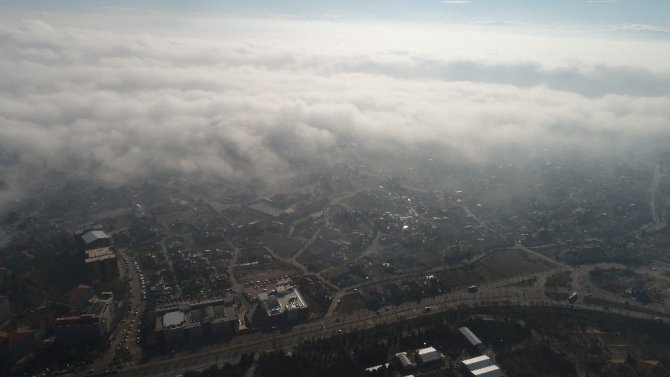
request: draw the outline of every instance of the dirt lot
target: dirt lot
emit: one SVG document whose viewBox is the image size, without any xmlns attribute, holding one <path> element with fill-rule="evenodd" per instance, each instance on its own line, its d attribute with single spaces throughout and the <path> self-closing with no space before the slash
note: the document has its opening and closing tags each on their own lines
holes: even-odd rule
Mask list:
<svg viewBox="0 0 670 377">
<path fill-rule="evenodd" d="M 352 293 L 342 297 L 335 310 L 337 313 L 344 314 L 348 314 L 356 311 L 361 310 L 366 308 L 366 303 L 363 297 L 358 293 Z"/>
<path fill-rule="evenodd" d="M 510 249 L 499 252 L 475 264 L 455 270 L 443 273 L 439 276 L 441 280 L 445 281 L 446 286 L 455 287 L 460 287 L 468 285 L 502 280 L 508 278 L 521 275 L 526 275 L 547 270 L 553 267 L 546 262 L 521 250 Z"/>
<path fill-rule="evenodd" d="M 265 234 L 260 237 L 261 241 L 278 255 L 283 258 L 289 258 L 296 254 L 304 245 L 301 241 L 277 235 L 271 234 Z"/>
<path fill-rule="evenodd" d="M 284 276 L 293 276 L 303 273 L 292 265 L 280 262 L 274 262 L 272 263 L 268 263 L 246 266 L 236 266 L 234 269 L 234 273 L 237 280 L 241 283 L 254 282 L 258 280 L 271 279 L 275 279 Z"/>
</svg>

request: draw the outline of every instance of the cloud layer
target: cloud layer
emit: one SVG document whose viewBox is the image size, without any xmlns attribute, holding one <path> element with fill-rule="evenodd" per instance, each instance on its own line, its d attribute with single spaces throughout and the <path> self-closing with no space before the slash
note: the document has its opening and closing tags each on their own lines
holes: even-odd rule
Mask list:
<svg viewBox="0 0 670 377">
<path fill-rule="evenodd" d="M 521 156 L 540 150 L 578 150 L 593 153 L 622 154 L 637 149 L 647 149 L 661 140 L 670 140 L 670 74 L 661 67 L 653 71 L 646 67 L 575 63 L 550 66 L 527 60 L 498 62 L 455 56 L 445 58 L 406 48 L 399 50 L 391 44 L 376 46 L 375 51 L 314 49 L 296 44 L 282 44 L 273 39 L 218 38 L 182 38 L 125 34 L 121 32 L 54 27 L 42 21 L 26 21 L 0 29 L 0 76 L 0 203 L 18 199 L 28 184 L 45 184 L 39 179 L 51 173 L 89 177 L 102 182 L 120 183 L 162 175 L 201 175 L 270 183 L 290 176 L 305 165 L 318 166 L 347 158 L 353 142 L 366 155 L 392 156 L 402 150 L 435 153 L 435 158 L 480 163 L 494 160 L 509 150 Z"/>
</svg>

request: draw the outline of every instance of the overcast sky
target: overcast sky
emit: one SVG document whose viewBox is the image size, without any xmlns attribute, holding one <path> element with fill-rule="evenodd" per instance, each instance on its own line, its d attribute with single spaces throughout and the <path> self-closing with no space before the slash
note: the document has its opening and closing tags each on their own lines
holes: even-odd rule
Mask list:
<svg viewBox="0 0 670 377">
<path fill-rule="evenodd" d="M 171 0 L 63 0 L 56 1 L 32 0 L 3 0 L 8 7 L 36 7 L 44 10 L 45 4 L 52 8 L 63 8 L 75 11 L 84 8 L 129 8 L 184 12 L 219 13 L 253 15 L 289 14 L 298 15 L 325 15 L 364 19 L 428 20 L 488 20 L 506 22 L 559 23 L 595 23 L 644 24 L 670 27 L 670 4 L 663 0 L 565 0 L 561 1 L 549 0 L 350 0 L 328 1 L 306 0 L 193 0 L 189 1 Z"/>
<path fill-rule="evenodd" d="M 155 174 L 206 174 L 237 179 L 253 178 L 268 181 L 292 175 L 305 161 L 325 164 L 342 158 L 346 146 L 356 142 L 365 152 L 391 156 L 397 150 L 435 151 L 437 159 L 460 159 L 475 164 L 494 160 L 504 150 L 530 154 L 538 150 L 586 150 L 613 155 L 657 147 L 670 137 L 670 56 L 667 1 L 377 1 L 206 1 L 59 1 L 55 2 L 3 1 L 0 14 L 0 204 L 19 199 L 36 186 L 49 184 L 40 178 L 54 171 L 89 177 L 113 184 L 145 179 Z"/>
</svg>

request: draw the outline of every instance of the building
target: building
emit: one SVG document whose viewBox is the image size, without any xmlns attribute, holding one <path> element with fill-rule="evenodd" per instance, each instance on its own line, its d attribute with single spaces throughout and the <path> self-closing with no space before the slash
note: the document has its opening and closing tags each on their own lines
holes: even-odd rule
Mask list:
<svg viewBox="0 0 670 377">
<path fill-rule="evenodd" d="M 91 286 L 80 284 L 66 293 L 65 297 L 68 304 L 73 307 L 78 309 L 86 307 L 95 294 L 93 289 Z"/>
<path fill-rule="evenodd" d="M 15 363 L 33 350 L 36 346 L 35 331 L 26 328 L 20 327 L 11 332 L 0 332 L 0 360 L 6 363 L 12 364 Z"/>
<path fill-rule="evenodd" d="M 469 328 L 465 327 L 461 327 L 460 329 L 459 327 L 459 332 L 463 335 L 467 342 L 469 347 L 473 349 L 480 349 L 483 347 L 483 343 Z"/>
<path fill-rule="evenodd" d="M 472 376 L 479 377 L 504 377 L 504 374 L 497 365 L 492 365 L 487 367 L 478 369 L 470 372 Z"/>
<path fill-rule="evenodd" d="M 404 373 L 406 373 L 416 368 L 416 364 L 411 361 L 406 352 L 403 352 L 395 354 L 395 357 L 396 363 L 399 369 Z"/>
<path fill-rule="evenodd" d="M 84 314 L 96 316 L 100 318 L 100 325 L 102 334 L 105 336 L 109 333 L 116 314 L 115 306 L 111 292 L 103 292 L 100 297 L 95 297 L 90 301 L 90 305 Z"/>
<path fill-rule="evenodd" d="M 8 296 L 0 295 L 0 324 L 2 324 L 7 321 L 11 319 L 12 315 L 11 313 L 11 309 L 9 300 Z"/>
<path fill-rule="evenodd" d="M 260 307 L 262 315 L 266 325 L 278 325 L 284 323 L 294 323 L 298 321 L 302 321 L 307 319 L 309 315 L 309 308 L 301 294 L 295 287 L 286 285 L 279 285 L 273 290 L 259 295 Z"/>
<path fill-rule="evenodd" d="M 462 361 L 463 366 L 464 366 L 470 371 L 480 369 L 494 364 L 492 360 L 491 360 L 489 356 L 484 355 Z"/>
<path fill-rule="evenodd" d="M 473 358 L 461 361 L 464 370 L 467 371 L 468 375 L 478 377 L 503 377 L 504 374 L 497 365 L 495 365 L 493 361 L 489 356 L 484 355 Z"/>
<path fill-rule="evenodd" d="M 417 360 L 420 365 L 425 367 L 427 366 L 431 367 L 433 366 L 437 366 L 442 364 L 445 358 L 442 354 L 433 347 L 426 347 L 428 348 L 419 349 L 417 352 Z"/>
<path fill-rule="evenodd" d="M 89 305 L 81 315 L 55 318 L 54 331 L 56 337 L 56 341 L 62 344 L 85 345 L 95 344 L 106 338 L 110 332 L 116 314 L 115 305 L 111 293 L 102 294 L 100 298 L 96 297 L 90 300 Z"/>
<path fill-rule="evenodd" d="M 106 247 L 111 247 L 112 240 L 110 236 L 103 231 L 99 230 L 92 230 L 79 235 L 82 245 L 83 243 L 84 250 L 89 250 Z"/>
<path fill-rule="evenodd" d="M 100 318 L 93 315 L 81 315 L 77 316 L 61 317 L 56 319 L 54 327 L 54 333 L 57 343 L 67 345 L 94 345 L 103 339 L 103 332 Z"/>
<path fill-rule="evenodd" d="M 85 264 L 85 275 L 88 281 L 95 283 L 110 281 L 119 277 L 119 269 L 115 254 L 112 245 L 112 239 L 108 234 L 101 230 L 90 230 L 79 233 L 75 233 L 82 250 Z"/>
<path fill-rule="evenodd" d="M 569 295 L 568 300 L 570 303 L 574 303 L 576 302 L 578 297 L 578 293 L 575 291 Z"/>
<path fill-rule="evenodd" d="M 158 338 L 163 340 L 166 345 L 171 345 L 202 340 L 207 338 L 229 336 L 233 335 L 239 329 L 239 318 L 233 300 L 221 299 L 188 304 L 178 307 L 170 307 L 161 309 L 156 312 L 155 332 Z"/>
<path fill-rule="evenodd" d="M 109 247 L 102 247 L 85 251 L 85 274 L 88 279 L 93 282 L 103 282 L 113 280 L 119 277 L 118 263 L 114 251 Z"/>
</svg>

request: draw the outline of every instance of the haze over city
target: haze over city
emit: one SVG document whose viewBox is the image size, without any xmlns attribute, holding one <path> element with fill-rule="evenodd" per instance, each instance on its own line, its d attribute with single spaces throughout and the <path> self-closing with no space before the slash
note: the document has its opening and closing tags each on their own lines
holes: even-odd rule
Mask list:
<svg viewBox="0 0 670 377">
<path fill-rule="evenodd" d="M 547 2 L 381 2 L 322 4 L 314 2 L 196 2 L 192 4 L 139 2 L 131 5 L 67 1 L 40 7 L 40 2 L 6 2 L 2 28 L 2 164 L 2 203 L 14 200 L 44 184 L 39 178 L 54 172 L 60 177 L 83 176 L 111 184 L 146 179 L 155 174 L 201 174 L 272 182 L 295 173 L 297 164 L 343 161 L 352 153 L 349 144 L 382 160 L 400 150 L 425 154 L 430 149 L 432 158 L 482 163 L 508 153 L 528 159 L 544 153 L 610 154 L 616 157 L 653 149 L 667 140 L 670 84 L 667 19 L 658 19 L 669 7 L 652 2 Z"/>
<path fill-rule="evenodd" d="M 0 375 L 216 375 L 277 376 L 278 365 L 301 370 L 299 375 L 458 376 L 482 375 L 669 376 L 670 356 L 667 304 L 670 292 L 670 241 L 666 219 L 670 195 L 670 2 L 651 0 L 347 0 L 332 2 L 300 0 L 162 1 L 0 0 L 0 351 Z"/>
</svg>

